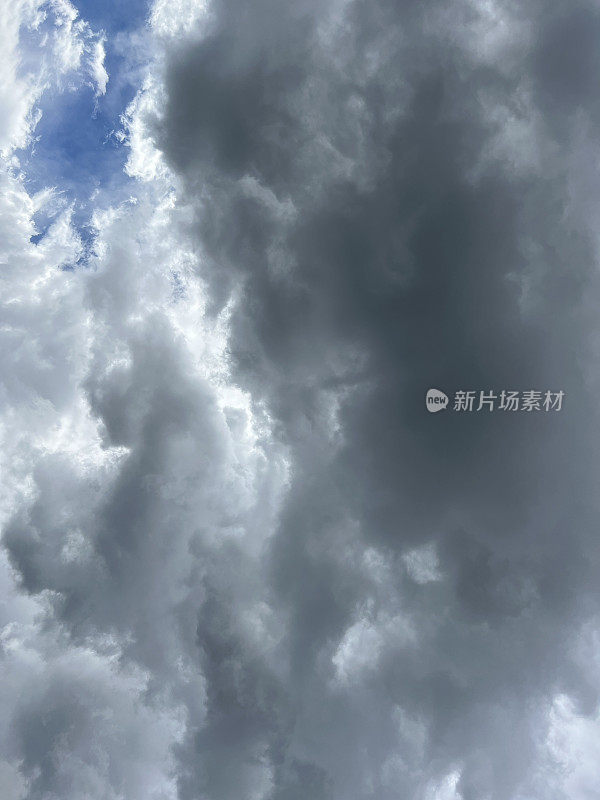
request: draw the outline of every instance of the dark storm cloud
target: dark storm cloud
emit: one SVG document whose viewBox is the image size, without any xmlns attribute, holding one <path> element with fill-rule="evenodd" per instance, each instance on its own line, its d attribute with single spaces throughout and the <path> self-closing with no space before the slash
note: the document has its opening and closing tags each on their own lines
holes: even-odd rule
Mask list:
<svg viewBox="0 0 600 800">
<path fill-rule="evenodd" d="M 401 596 L 419 618 L 446 614 L 427 650 L 417 648 L 416 662 L 379 674 L 370 691 L 426 717 L 433 754 L 467 763 L 460 786 L 464 797 L 510 797 L 527 774 L 533 741 L 524 702 L 535 705 L 559 689 L 575 693 L 590 711 L 596 703 L 560 641 L 596 606 L 597 516 L 594 486 L 597 416 L 590 386 L 592 325 L 591 298 L 597 298 L 595 243 L 577 215 L 569 167 L 581 126 L 597 122 L 599 18 L 592 6 L 523 6 L 518 13 L 531 25 L 532 39 L 519 50 L 479 59 L 476 41 L 469 52 L 460 27 L 439 25 L 444 6 L 355 3 L 333 10 L 259 5 L 249 14 L 221 2 L 206 40 L 171 52 L 166 72 L 167 106 L 155 138 L 198 202 L 197 233 L 210 260 L 216 303 L 223 302 L 228 287 L 241 283 L 244 295 L 233 316 L 231 348 L 240 381 L 267 400 L 294 455 L 295 480 L 270 556 L 274 591 L 289 612 L 288 644 L 294 681 L 289 688 L 303 703 L 330 706 L 327 746 L 311 749 L 315 764 L 329 767 L 336 797 L 394 796 L 381 786 L 370 795 L 353 772 L 356 750 L 370 746 L 368 725 L 349 742 L 341 711 L 318 678 L 320 658 L 343 634 L 371 591 L 364 577 L 353 575 L 333 530 L 357 523 L 363 544 L 382 547 L 390 559 L 416 544 L 437 543 L 444 588 Z M 563 389 L 567 397 L 561 414 L 426 414 L 423 395 L 430 385 L 445 389 Z M 534 142 L 542 163 L 515 167 L 519 154 L 487 158 L 492 140 L 526 118 L 539 120 Z M 330 423 L 327 412 L 337 392 L 342 445 L 324 445 Z M 486 110 L 485 99 L 506 113 L 504 131 Z M 492 742 L 512 727 L 520 731 L 505 748 Z M 510 116 L 525 88 L 528 107 Z M 374 699 L 366 692 L 362 713 L 367 719 Z M 406 779 L 407 796 L 417 796 L 417 784 Z M 480 747 L 486 767 L 472 754 Z"/>
<path fill-rule="evenodd" d="M 560 754 L 545 742 L 558 695 L 568 695 L 575 714 L 594 719 L 599 684 L 586 649 L 593 650 L 598 564 L 596 347 L 597 244 L 591 224 L 596 215 L 599 13 L 591 4 L 357 3 L 261 2 L 215 2 L 202 37 L 164 38 L 163 107 L 139 116 L 183 185 L 171 215 L 143 202 L 108 219 L 82 283 L 82 337 L 91 353 L 77 391 L 83 391 L 107 459 L 91 466 L 63 454 L 36 450 L 29 494 L 9 520 L 2 541 L 22 590 L 40 600 L 40 667 L 17 685 L 22 695 L 11 712 L 11 759 L 21 766 L 31 800 L 74 797 L 188 800 L 473 800 L 565 797 Z M 432 385 L 452 395 L 456 389 L 565 391 L 562 412 L 427 413 L 423 397 Z M 188 260 L 209 292 L 207 317 L 185 319 Z M 229 373 L 211 370 L 211 343 L 222 320 L 227 318 Z M 193 218 L 170 229 L 189 203 Z M 242 387 L 250 407 L 231 399 Z"/>
</svg>

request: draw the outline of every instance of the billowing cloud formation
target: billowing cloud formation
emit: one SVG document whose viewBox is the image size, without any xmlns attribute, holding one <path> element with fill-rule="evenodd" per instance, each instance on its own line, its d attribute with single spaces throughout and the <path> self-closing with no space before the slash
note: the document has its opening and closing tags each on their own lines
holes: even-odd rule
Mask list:
<svg viewBox="0 0 600 800">
<path fill-rule="evenodd" d="M 128 202 L 96 210 L 94 247 L 85 267 L 72 268 L 83 246 L 67 212 L 60 215 L 36 246 L 33 218 L 48 196 L 29 196 L 13 159 L 23 129 L 34 131 L 35 93 L 23 102 L 10 125 L 2 195 L 7 289 L 3 312 L 3 570 L 1 779 L 11 798 L 153 798 L 159 800 L 393 800 L 519 800 L 592 797 L 598 784 L 599 701 L 597 491 L 597 236 L 595 231 L 600 15 L 593 3 L 568 4 L 329 2 L 158 2 L 136 42 L 150 56 L 144 83 L 123 118 L 135 191 Z M 427 413 L 423 399 L 430 386 L 452 395 L 458 389 L 565 391 L 564 409 L 551 413 Z M 87 27 L 72 25 L 73 42 L 103 41 Z M 23 79 L 14 71 L 12 98 L 22 97 Z M 97 59 L 94 77 L 101 92 L 105 82 Z"/>
</svg>

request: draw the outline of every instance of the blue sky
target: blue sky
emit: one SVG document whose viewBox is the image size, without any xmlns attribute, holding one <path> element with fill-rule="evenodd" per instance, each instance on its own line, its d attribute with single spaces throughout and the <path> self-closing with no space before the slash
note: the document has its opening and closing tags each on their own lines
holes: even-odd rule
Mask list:
<svg viewBox="0 0 600 800">
<path fill-rule="evenodd" d="M 81 17 L 87 21 L 95 32 L 105 31 L 105 65 L 109 78 L 105 95 L 96 98 L 93 87 L 85 85 L 45 92 L 39 104 L 42 116 L 35 130 L 35 140 L 20 156 L 29 191 L 33 193 L 50 186 L 58 187 L 62 200 L 74 205 L 74 222 L 85 240 L 87 223 L 91 214 L 90 196 L 96 189 L 101 194 L 107 193 L 113 202 L 126 188 L 129 180 L 123 170 L 128 151 L 113 135 L 121 126 L 120 117 L 139 87 L 135 85 L 128 60 L 127 34 L 143 25 L 147 12 L 147 2 L 138 0 L 131 2 L 85 0 L 76 4 Z M 44 223 L 40 218 L 38 226 L 43 233 Z"/>
</svg>

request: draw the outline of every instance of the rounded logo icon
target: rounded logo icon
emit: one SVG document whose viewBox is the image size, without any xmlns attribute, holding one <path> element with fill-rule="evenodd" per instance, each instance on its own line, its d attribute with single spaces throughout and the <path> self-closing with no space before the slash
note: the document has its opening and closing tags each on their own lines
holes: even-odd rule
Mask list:
<svg viewBox="0 0 600 800">
<path fill-rule="evenodd" d="M 446 408 L 449 399 L 446 394 L 439 390 L 434 388 L 427 390 L 426 399 L 426 406 L 428 411 L 434 413 Z"/>
</svg>

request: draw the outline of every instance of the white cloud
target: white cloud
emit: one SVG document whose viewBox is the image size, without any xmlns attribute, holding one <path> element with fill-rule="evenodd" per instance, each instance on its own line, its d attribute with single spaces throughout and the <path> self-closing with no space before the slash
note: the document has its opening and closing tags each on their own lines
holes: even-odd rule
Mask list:
<svg viewBox="0 0 600 800">
<path fill-rule="evenodd" d="M 153 33 L 159 37 L 167 39 L 175 39 L 195 33 L 201 33 L 201 23 L 205 23 L 209 15 L 209 5 L 201 0 L 175 0 L 171 2 L 167 0 L 155 0 L 151 6 L 149 18 Z"/>
<path fill-rule="evenodd" d="M 0 46 L 4 55 L 0 72 L 0 95 L 3 111 L 0 127 L 0 153 L 7 159 L 15 149 L 24 147 L 29 143 L 40 117 L 35 104 L 45 91 L 63 89 L 66 81 L 91 83 L 99 96 L 105 92 L 108 76 L 104 67 L 104 51 L 101 35 L 94 33 L 88 23 L 80 19 L 74 6 L 67 0 L 16 0 L 7 6 L 0 39 Z"/>
<path fill-rule="evenodd" d="M 106 91 L 105 37 L 87 24 L 68 1 L 11 3 L 3 43 L 0 214 L 2 321 L 0 328 L 3 558 L 0 562 L 0 643 L 7 673 L 0 689 L 0 776 L 13 800 L 189 800 L 200 792 L 214 800 L 314 800 L 413 797 L 417 800 L 462 800 L 515 794 L 532 785 L 543 799 L 559 791 L 578 800 L 594 789 L 599 721 L 554 689 L 559 682 L 594 685 L 595 636 L 579 658 L 555 655 L 557 633 L 572 624 L 555 579 L 543 586 L 536 570 L 563 563 L 559 538 L 516 526 L 497 496 L 513 491 L 524 508 L 535 495 L 520 495 L 500 468 L 501 487 L 482 482 L 478 463 L 465 480 L 462 450 L 447 486 L 435 460 L 445 463 L 444 447 L 402 410 L 415 342 L 428 342 L 403 296 L 423 269 L 422 306 L 437 276 L 428 244 L 446 236 L 435 170 L 456 214 L 481 212 L 469 194 L 506 162 L 528 181 L 559 151 L 549 143 L 533 93 L 522 90 L 502 104 L 485 88 L 464 99 L 475 118 L 463 124 L 486 132 L 458 191 L 452 126 L 437 119 L 436 91 L 418 84 L 427 59 L 412 32 L 459 56 L 459 71 L 495 70 L 506 81 L 531 43 L 529 26 L 515 39 L 517 16 L 501 3 L 460 4 L 465 31 L 447 8 L 401 25 L 354 3 L 277 9 L 258 3 L 255 16 L 233 5 L 155 1 L 145 29 L 128 40 L 148 62 L 118 138 L 127 144 L 131 197 L 94 211 L 94 247 L 84 267 L 72 268 L 84 248 L 70 209 L 49 189 L 31 197 L 14 153 L 33 136 L 41 93 L 92 86 L 98 98 Z M 233 37 L 218 59 L 196 62 L 200 40 L 219 35 L 218 14 Z M 193 159 L 179 163 L 172 141 L 181 122 Z M 417 477 L 424 464 L 441 495 L 420 497 Z M 456 257 L 451 266 L 468 290 L 481 285 Z M 36 245 L 34 218 L 46 209 L 52 222 Z M 175 101 L 174 68 L 182 68 L 190 90 Z M 479 221 L 496 232 L 496 207 Z M 456 517 L 467 530 L 459 534 L 444 524 Z M 410 279 L 396 279 L 411 258 Z"/>
</svg>

